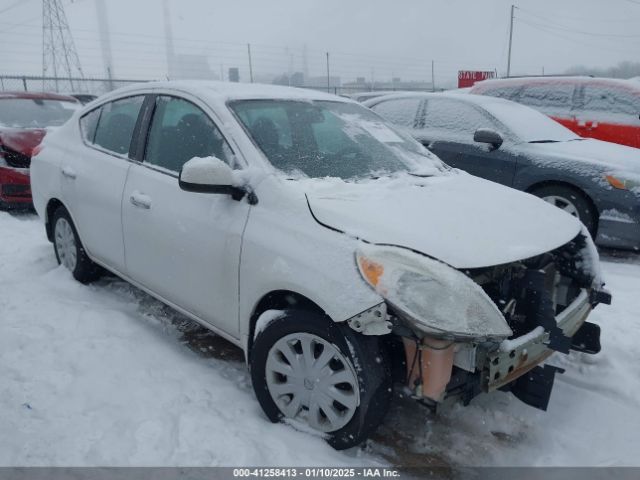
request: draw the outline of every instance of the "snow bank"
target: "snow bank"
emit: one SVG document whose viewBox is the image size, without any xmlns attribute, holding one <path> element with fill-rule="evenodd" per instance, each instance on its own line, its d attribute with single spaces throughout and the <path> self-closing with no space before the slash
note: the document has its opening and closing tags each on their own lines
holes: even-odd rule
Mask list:
<svg viewBox="0 0 640 480">
<path fill-rule="evenodd" d="M 110 277 L 88 287 L 75 282 L 69 273 L 56 265 L 51 245 L 47 242 L 42 224 L 32 216 L 16 218 L 0 211 L 0 412 L 0 466 L 95 466 L 336 465 L 351 466 L 383 464 L 376 456 L 358 451 L 335 452 L 323 440 L 282 424 L 270 424 L 255 399 L 244 362 L 200 357 L 184 344 L 175 325 L 185 319 L 125 282 Z"/>
</svg>

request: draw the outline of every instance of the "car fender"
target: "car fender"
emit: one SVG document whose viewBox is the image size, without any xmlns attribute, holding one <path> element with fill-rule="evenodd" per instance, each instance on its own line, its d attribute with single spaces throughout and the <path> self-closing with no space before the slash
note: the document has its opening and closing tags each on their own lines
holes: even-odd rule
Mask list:
<svg viewBox="0 0 640 480">
<path fill-rule="evenodd" d="M 256 192 L 260 202 L 251 209 L 244 234 L 240 266 L 240 333 L 245 346 L 251 329 L 250 323 L 256 307 L 262 298 L 271 292 L 284 290 L 302 295 L 320 307 L 333 321 L 342 322 L 382 302 L 382 298 L 363 280 L 356 265 L 355 254 L 359 241 L 342 233 L 326 228 L 314 220 L 307 206 L 304 193 L 298 192 L 286 199 L 288 192 L 278 180 L 271 177 L 260 184 Z"/>
</svg>

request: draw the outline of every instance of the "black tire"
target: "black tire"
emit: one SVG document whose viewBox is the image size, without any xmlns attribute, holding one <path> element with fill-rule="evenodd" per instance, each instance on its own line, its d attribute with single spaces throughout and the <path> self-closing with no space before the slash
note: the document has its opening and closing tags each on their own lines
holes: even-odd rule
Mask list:
<svg viewBox="0 0 640 480">
<path fill-rule="evenodd" d="M 275 423 L 281 421 L 285 416 L 275 403 L 269 392 L 266 377 L 266 365 L 269 352 L 274 344 L 286 335 L 298 333 L 308 333 L 317 336 L 334 345 L 351 363 L 357 376 L 360 401 L 350 421 L 342 428 L 325 434 L 326 441 L 335 449 L 340 450 L 358 445 L 369 437 L 383 420 L 388 410 L 392 394 L 392 383 L 389 365 L 385 351 L 381 348 L 377 337 L 358 334 L 345 325 L 336 323 L 327 317 L 314 312 L 298 310 L 288 310 L 280 318 L 271 322 L 256 338 L 250 356 L 250 363 L 252 383 L 257 399 L 268 418 Z"/>
<path fill-rule="evenodd" d="M 75 241 L 75 247 L 76 259 L 75 268 L 70 269 L 73 276 L 76 280 L 84 284 L 91 282 L 100 277 L 102 269 L 89 258 L 83 246 L 71 217 L 66 209 L 61 206 L 56 209 L 52 218 L 53 244 L 56 257 L 58 264 L 62 264 L 61 254 L 60 254 L 56 240 L 56 229 L 60 221 L 64 219 L 71 228 Z"/>
<path fill-rule="evenodd" d="M 598 217 L 598 213 L 591 202 L 586 195 L 579 190 L 570 186 L 558 185 L 549 185 L 537 188 L 531 191 L 532 194 L 541 198 L 553 197 L 557 197 L 573 205 L 577 211 L 579 220 L 583 223 L 590 233 L 595 238 L 597 231 Z"/>
</svg>

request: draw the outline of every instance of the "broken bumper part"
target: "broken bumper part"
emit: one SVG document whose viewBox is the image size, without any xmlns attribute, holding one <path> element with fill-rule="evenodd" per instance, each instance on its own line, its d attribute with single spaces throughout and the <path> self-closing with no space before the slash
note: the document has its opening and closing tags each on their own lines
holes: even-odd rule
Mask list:
<svg viewBox="0 0 640 480">
<path fill-rule="evenodd" d="M 554 351 L 549 346 L 550 335 L 542 327 L 538 327 L 529 333 L 518 338 L 502 342 L 499 349 L 489 354 L 486 363 L 485 391 L 491 392 L 511 383 L 544 362 Z M 567 337 L 572 337 L 580 330 L 591 310 L 588 293 L 584 289 L 573 302 L 562 312 L 555 317 L 557 325 Z M 588 344 L 593 346 L 593 342 Z"/>
</svg>

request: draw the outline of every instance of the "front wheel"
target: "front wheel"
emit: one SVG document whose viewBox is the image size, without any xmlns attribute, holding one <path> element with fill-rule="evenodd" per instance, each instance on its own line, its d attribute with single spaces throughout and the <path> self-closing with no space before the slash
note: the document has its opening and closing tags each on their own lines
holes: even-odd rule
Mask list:
<svg viewBox="0 0 640 480">
<path fill-rule="evenodd" d="M 345 449 L 359 444 L 371 434 L 384 418 L 391 400 L 392 386 L 388 363 L 376 337 L 366 337 L 355 332 L 345 325 L 336 324 L 325 316 L 316 313 L 303 311 L 286 311 L 281 317 L 273 321 L 258 335 L 252 348 L 250 364 L 253 387 L 259 402 L 269 419 L 273 422 L 288 420 L 295 424 L 300 423 L 323 434 L 330 445 L 337 449 Z"/>
<path fill-rule="evenodd" d="M 53 243 L 57 261 L 72 273 L 73 277 L 81 283 L 87 283 L 94 280 L 100 276 L 100 267 L 93 262 L 87 255 L 78 235 L 70 215 L 64 207 L 59 207 L 54 213 L 52 220 L 53 230 Z"/>
<path fill-rule="evenodd" d="M 593 237 L 595 238 L 597 227 L 597 211 L 593 208 L 591 203 L 585 195 L 576 189 L 567 186 L 559 185 L 549 185 L 535 189 L 530 193 L 561 209 L 577 218 L 582 222 Z"/>
</svg>

